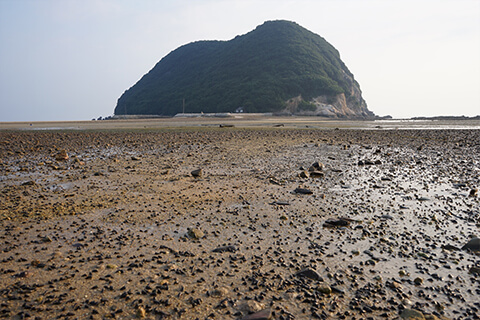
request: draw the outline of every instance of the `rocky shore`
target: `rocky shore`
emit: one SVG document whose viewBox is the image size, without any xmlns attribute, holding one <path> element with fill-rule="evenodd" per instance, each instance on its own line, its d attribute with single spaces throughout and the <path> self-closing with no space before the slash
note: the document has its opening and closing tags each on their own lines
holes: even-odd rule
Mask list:
<svg viewBox="0 0 480 320">
<path fill-rule="evenodd" d="M 480 319 L 480 195 L 480 130 L 315 130 L 311 129 L 210 127 L 142 130 L 26 131 L 0 131 L 0 318 L 15 319 Z"/>
</svg>

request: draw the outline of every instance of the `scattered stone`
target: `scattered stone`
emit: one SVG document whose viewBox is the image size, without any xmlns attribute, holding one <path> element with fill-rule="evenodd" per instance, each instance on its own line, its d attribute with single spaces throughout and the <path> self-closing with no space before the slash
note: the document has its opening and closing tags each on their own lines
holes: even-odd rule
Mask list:
<svg viewBox="0 0 480 320">
<path fill-rule="evenodd" d="M 317 171 L 311 171 L 310 174 L 311 177 L 314 178 L 323 178 L 325 174 L 323 173 L 325 172 Z"/>
<path fill-rule="evenodd" d="M 462 247 L 462 251 L 463 250 L 480 251 L 480 238 L 474 237 L 476 238 L 473 238 L 466 244 Z"/>
<path fill-rule="evenodd" d="M 400 316 L 402 319 L 413 320 L 425 320 L 425 318 L 422 312 L 412 309 L 405 309 L 401 312 Z"/>
<path fill-rule="evenodd" d="M 44 243 L 48 243 L 52 242 L 52 239 L 48 236 L 40 236 L 39 234 L 38 238 L 39 237 L 41 242 Z"/>
<path fill-rule="evenodd" d="M 317 280 L 321 281 L 322 279 L 320 275 L 317 272 L 310 268 L 306 268 L 296 273 L 295 276 L 299 277 L 303 277 L 308 278 L 313 280 Z"/>
<path fill-rule="evenodd" d="M 199 177 L 201 177 L 203 174 L 202 169 L 198 169 L 191 171 L 191 175 L 196 178 Z"/>
<path fill-rule="evenodd" d="M 192 239 L 196 239 L 196 240 L 200 239 L 204 237 L 204 232 L 196 228 L 192 228 L 192 229 L 189 228 L 187 232 L 187 236 Z"/>
<path fill-rule="evenodd" d="M 323 164 L 319 162 L 316 162 L 314 163 L 310 166 L 308 171 L 311 172 L 316 172 L 323 171 L 324 167 L 324 165 Z"/>
<path fill-rule="evenodd" d="M 293 193 L 304 194 L 308 195 L 313 194 L 313 191 L 310 190 L 305 188 L 297 188 L 293 191 L 295 192 Z"/>
<path fill-rule="evenodd" d="M 301 178 L 309 178 L 309 176 L 310 176 L 308 172 L 304 170 L 302 170 L 299 175 Z"/>
<path fill-rule="evenodd" d="M 326 285 L 318 286 L 316 290 L 321 293 L 326 295 L 330 295 L 332 292 L 332 288 L 330 286 Z"/>
<path fill-rule="evenodd" d="M 272 319 L 272 314 L 271 309 L 265 309 L 248 315 L 242 318 L 242 320 L 268 320 Z"/>
<path fill-rule="evenodd" d="M 22 278 L 27 278 L 33 275 L 34 274 L 30 271 L 23 271 L 15 275 L 15 277 Z"/>
<path fill-rule="evenodd" d="M 223 287 L 219 287 L 209 292 L 209 295 L 215 297 L 222 297 L 226 296 L 229 292 L 229 290 L 227 288 Z"/>
<path fill-rule="evenodd" d="M 248 300 L 240 306 L 240 310 L 249 314 L 256 313 L 264 310 L 264 305 L 253 300 Z M 257 319 L 255 318 L 249 318 L 252 319 Z"/>
<path fill-rule="evenodd" d="M 474 266 L 475 267 L 471 267 L 469 270 L 469 273 L 477 275 L 480 275 L 480 267 Z"/>
<path fill-rule="evenodd" d="M 457 251 L 461 249 L 457 247 L 450 244 L 446 244 L 448 245 L 442 245 L 441 248 L 445 250 L 453 251 Z"/>
<path fill-rule="evenodd" d="M 474 188 L 470 190 L 469 195 L 471 197 L 476 197 L 478 194 L 478 189 L 476 188 Z"/>
<path fill-rule="evenodd" d="M 282 206 L 286 205 L 290 205 L 290 203 L 286 201 L 275 201 L 269 204 L 272 205 L 282 205 Z"/>
<path fill-rule="evenodd" d="M 145 318 L 146 316 L 146 310 L 141 306 L 140 305 L 137 309 L 136 316 L 138 318 Z"/>
<path fill-rule="evenodd" d="M 59 151 L 56 155 L 55 153 L 55 159 L 58 161 L 65 161 L 69 159 L 69 157 L 66 151 L 67 150 L 63 150 Z"/>
<path fill-rule="evenodd" d="M 344 227 L 348 226 L 353 222 L 358 222 L 356 220 L 344 217 L 341 217 L 337 219 L 329 219 L 324 222 L 323 226 L 326 227 Z"/>
<path fill-rule="evenodd" d="M 75 157 L 74 159 L 74 163 L 80 166 L 86 165 L 85 164 L 85 162 L 80 160 L 78 157 Z"/>
<path fill-rule="evenodd" d="M 234 245 L 226 245 L 228 246 L 223 246 L 215 248 L 213 251 L 214 252 L 221 252 L 219 253 L 226 252 L 232 252 L 232 253 L 237 251 L 239 249 Z"/>
<path fill-rule="evenodd" d="M 393 216 L 386 214 L 384 214 L 380 216 L 380 219 L 383 220 L 392 220 L 393 218 Z"/>
<path fill-rule="evenodd" d="M 274 178 L 270 178 L 269 181 L 269 183 L 277 185 L 283 185 L 283 183 Z"/>
<path fill-rule="evenodd" d="M 480 266 L 476 255 L 461 249 L 480 225 L 477 197 L 468 197 L 476 182 L 475 167 L 480 155 L 474 151 L 480 132 L 430 130 L 374 132 L 319 130 L 271 130 L 265 133 L 260 130 L 179 130 L 162 132 L 83 132 L 0 132 L 0 170 L 4 176 L 0 194 L 1 243 L 0 254 L 0 271 L 2 278 L 0 318 L 83 318 L 86 313 L 89 318 L 204 319 L 328 319 L 392 319 L 400 316 L 404 308 L 421 310 L 425 319 L 474 319 L 478 312 L 476 284 L 480 276 Z M 327 164 L 328 169 L 309 171 L 325 173 L 324 181 L 298 179 L 296 167 L 313 156 Z M 383 166 L 365 168 L 348 165 L 368 157 L 382 160 Z M 52 157 L 62 148 L 75 151 L 66 162 L 57 161 Z M 209 179 L 193 179 L 190 170 L 209 167 Z M 251 308 L 248 315 L 238 307 L 245 301 L 254 301 L 265 306 Z M 310 188 L 313 196 L 294 195 L 295 187 Z M 451 184 L 458 179 L 465 182 L 457 190 Z M 53 172 L 48 163 L 69 171 Z M 418 196 L 428 196 L 432 201 L 420 203 Z M 201 229 L 204 233 L 189 232 L 186 227 Z M 140 155 L 141 161 L 131 161 L 131 155 Z M 332 166 L 342 169 L 343 174 L 335 174 Z M 340 151 L 344 143 L 350 146 L 347 151 Z M 87 162 L 79 167 L 78 157 Z"/>
<path fill-rule="evenodd" d="M 427 197 L 421 196 L 422 197 L 418 197 L 417 200 L 423 202 L 428 201 L 432 200 L 431 199 Z"/>
<path fill-rule="evenodd" d="M 369 160 L 360 160 L 359 162 L 358 160 L 358 165 L 361 166 L 370 166 L 376 164 L 373 161 Z"/>
<path fill-rule="evenodd" d="M 401 283 L 397 282 L 396 280 L 392 279 L 392 281 L 387 281 L 387 286 L 396 291 L 400 291 L 402 290 L 402 286 Z"/>
</svg>

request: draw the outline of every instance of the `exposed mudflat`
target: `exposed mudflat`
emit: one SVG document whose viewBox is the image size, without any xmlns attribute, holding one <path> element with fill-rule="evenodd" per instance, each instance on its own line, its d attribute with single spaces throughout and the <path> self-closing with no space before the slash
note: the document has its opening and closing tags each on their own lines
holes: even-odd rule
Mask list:
<svg viewBox="0 0 480 320">
<path fill-rule="evenodd" d="M 275 128 L 211 127 L 128 130 L 80 130 L 0 131 L 0 317 L 11 319 L 240 319 L 396 319 L 478 319 L 480 315 L 480 259 L 478 237 L 480 233 L 480 130 L 334 130 Z"/>
</svg>

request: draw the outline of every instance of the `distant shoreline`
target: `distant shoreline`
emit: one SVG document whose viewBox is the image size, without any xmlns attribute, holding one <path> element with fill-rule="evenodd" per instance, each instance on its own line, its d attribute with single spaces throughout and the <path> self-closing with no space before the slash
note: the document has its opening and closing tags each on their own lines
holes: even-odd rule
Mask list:
<svg viewBox="0 0 480 320">
<path fill-rule="evenodd" d="M 378 118 L 369 120 L 334 119 L 330 118 L 307 116 L 270 116 L 254 114 L 244 114 L 233 114 L 229 117 L 188 117 L 113 119 L 107 120 L 63 121 L 7 122 L 0 122 L 0 130 L 119 130 L 158 130 L 188 128 L 195 130 L 202 128 L 248 128 L 319 129 L 363 129 L 367 130 L 394 129 L 406 130 L 411 129 L 480 129 L 480 116 L 474 117 L 418 117 L 407 119 Z"/>
</svg>

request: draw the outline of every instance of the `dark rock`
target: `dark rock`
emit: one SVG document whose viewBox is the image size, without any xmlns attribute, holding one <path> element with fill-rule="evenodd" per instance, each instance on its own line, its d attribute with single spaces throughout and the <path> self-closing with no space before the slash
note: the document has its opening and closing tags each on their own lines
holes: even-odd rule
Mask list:
<svg viewBox="0 0 480 320">
<path fill-rule="evenodd" d="M 308 278 L 314 280 L 322 280 L 321 276 L 315 271 L 314 270 L 309 268 L 306 268 L 300 271 L 295 274 L 298 277 L 303 277 Z"/>
<path fill-rule="evenodd" d="M 480 251 L 480 238 L 478 238 L 476 237 L 472 239 L 466 244 L 462 247 L 462 251 L 463 250 Z"/>
<path fill-rule="evenodd" d="M 421 196 L 423 197 L 418 197 L 417 200 L 422 202 L 426 201 L 430 201 L 431 199 L 427 197 L 425 197 Z"/>
<path fill-rule="evenodd" d="M 233 245 L 230 245 L 226 246 L 222 246 L 214 249 L 213 252 L 235 252 L 239 249 L 235 246 Z"/>
<path fill-rule="evenodd" d="M 200 230 L 196 228 L 191 228 L 193 229 L 188 229 L 187 234 L 188 237 L 192 239 L 200 239 L 204 237 L 204 233 Z"/>
<path fill-rule="evenodd" d="M 305 188 L 297 188 L 293 191 L 296 193 L 301 194 L 312 194 L 314 193 L 310 190 Z"/>
<path fill-rule="evenodd" d="M 191 175 L 194 177 L 201 177 L 203 173 L 202 170 L 203 169 L 198 169 L 191 171 Z"/>
<path fill-rule="evenodd" d="M 215 297 L 222 297 L 226 296 L 229 292 L 229 290 L 228 289 L 224 287 L 219 287 L 221 288 L 217 288 L 211 291 L 209 291 L 209 295 Z"/>
<path fill-rule="evenodd" d="M 324 177 L 324 173 L 319 171 L 311 171 L 310 174 L 311 177 L 315 177 L 319 178 Z"/>
<path fill-rule="evenodd" d="M 415 320 L 424 320 L 425 318 L 422 312 L 412 309 L 404 309 L 400 315 L 400 316 L 402 319 Z"/>
<path fill-rule="evenodd" d="M 318 286 L 316 290 L 321 293 L 326 295 L 330 295 L 332 292 L 332 288 L 330 286 L 326 285 Z"/>
<path fill-rule="evenodd" d="M 308 172 L 303 170 L 303 171 L 300 172 L 299 176 L 302 178 L 309 178 L 309 176 L 310 176 Z"/>
<path fill-rule="evenodd" d="M 272 314 L 270 309 L 266 309 L 250 314 L 242 318 L 242 320 L 267 320 L 272 319 Z"/>
<path fill-rule="evenodd" d="M 322 163 L 317 162 L 313 163 L 309 168 L 309 171 L 312 172 L 319 171 L 323 171 L 324 165 Z"/>
<path fill-rule="evenodd" d="M 469 270 L 469 273 L 473 274 L 480 275 L 480 267 L 479 267 L 473 266 L 475 267 L 471 267 Z"/>
<path fill-rule="evenodd" d="M 457 247 L 450 244 L 445 244 L 447 245 L 442 245 L 441 248 L 445 250 L 453 251 L 453 250 L 457 251 L 461 249 Z"/>
<path fill-rule="evenodd" d="M 349 226 L 351 222 L 359 222 L 355 220 L 349 218 L 341 217 L 342 218 L 334 219 L 330 219 L 326 220 L 323 226 L 326 227 L 340 227 Z"/>
<path fill-rule="evenodd" d="M 290 205 L 290 203 L 286 201 L 275 201 L 269 204 L 273 205 Z"/>
<path fill-rule="evenodd" d="M 64 161 L 69 159 L 69 157 L 66 151 L 67 150 L 62 150 L 60 151 L 54 156 L 57 161 Z"/>
</svg>

